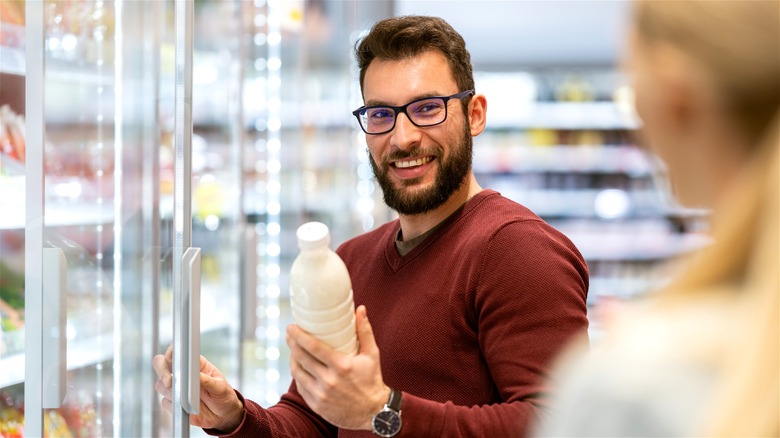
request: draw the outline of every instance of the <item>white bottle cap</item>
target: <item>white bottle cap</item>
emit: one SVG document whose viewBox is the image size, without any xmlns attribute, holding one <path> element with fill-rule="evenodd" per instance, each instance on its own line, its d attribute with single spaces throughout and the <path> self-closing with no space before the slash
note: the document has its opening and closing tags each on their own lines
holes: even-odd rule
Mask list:
<svg viewBox="0 0 780 438">
<path fill-rule="evenodd" d="M 310 249 L 324 246 L 328 246 L 330 242 L 329 231 L 328 227 L 324 223 L 318 222 L 308 222 L 300 226 L 297 231 L 297 238 L 299 250 Z"/>
</svg>

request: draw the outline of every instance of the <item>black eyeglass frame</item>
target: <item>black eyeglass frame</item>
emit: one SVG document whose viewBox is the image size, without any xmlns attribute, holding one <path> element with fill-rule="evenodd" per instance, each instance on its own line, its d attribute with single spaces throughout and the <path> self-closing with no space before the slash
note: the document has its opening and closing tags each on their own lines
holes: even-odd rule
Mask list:
<svg viewBox="0 0 780 438">
<path fill-rule="evenodd" d="M 390 132 L 395 128 L 398 118 L 399 113 L 403 113 L 412 124 L 418 127 L 424 128 L 438 125 L 445 122 L 448 116 L 448 104 L 449 100 L 454 99 L 460 100 L 464 98 L 475 94 L 475 89 L 463 91 L 449 96 L 430 96 L 417 99 L 401 106 L 382 105 L 368 106 L 363 106 L 351 112 L 356 118 L 362 130 L 368 135 L 381 135 Z M 441 99 L 444 104 L 445 113 L 444 117 L 441 121 L 431 124 L 421 125 L 415 122 L 406 111 L 409 106 L 422 101 L 431 99 Z M 393 110 L 393 124 L 388 130 L 381 132 L 368 132 L 361 121 L 361 113 L 374 108 L 387 108 Z"/>
</svg>

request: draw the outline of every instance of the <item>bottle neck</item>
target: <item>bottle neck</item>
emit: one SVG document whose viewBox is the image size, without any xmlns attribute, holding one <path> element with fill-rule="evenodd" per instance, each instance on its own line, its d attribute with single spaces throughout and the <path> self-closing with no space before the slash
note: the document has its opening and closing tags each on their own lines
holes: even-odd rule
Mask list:
<svg viewBox="0 0 780 438">
<path fill-rule="evenodd" d="M 321 246 L 310 248 L 302 249 L 300 253 L 305 257 L 310 257 L 314 258 L 326 256 L 329 252 L 329 247 L 325 245 Z"/>
</svg>

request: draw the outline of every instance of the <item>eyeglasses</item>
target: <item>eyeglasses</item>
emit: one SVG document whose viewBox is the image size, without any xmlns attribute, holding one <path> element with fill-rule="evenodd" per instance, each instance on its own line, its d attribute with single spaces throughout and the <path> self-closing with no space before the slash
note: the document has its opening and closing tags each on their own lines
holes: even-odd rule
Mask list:
<svg viewBox="0 0 780 438">
<path fill-rule="evenodd" d="M 418 127 L 428 127 L 440 124 L 446 120 L 448 103 L 450 99 L 462 99 L 474 94 L 474 90 L 468 90 L 448 96 L 435 96 L 418 99 L 401 106 L 364 106 L 352 112 L 357 119 L 362 129 L 366 134 L 377 135 L 388 133 L 394 129 L 399 113 L 404 113 L 413 124 Z"/>
</svg>

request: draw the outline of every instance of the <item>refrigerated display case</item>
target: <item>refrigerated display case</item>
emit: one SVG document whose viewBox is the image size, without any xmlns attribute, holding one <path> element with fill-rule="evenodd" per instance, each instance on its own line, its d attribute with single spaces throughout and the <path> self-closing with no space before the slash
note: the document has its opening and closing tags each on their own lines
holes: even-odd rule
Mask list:
<svg viewBox="0 0 780 438">
<path fill-rule="evenodd" d="M 173 416 L 163 411 L 155 390 L 151 358 L 173 344 L 178 371 L 193 361 L 181 365 L 188 333 L 203 334 L 203 349 L 218 362 L 233 364 L 238 346 L 236 318 L 239 274 L 236 249 L 224 255 L 226 245 L 235 244 L 238 225 L 235 203 L 237 180 L 220 173 L 217 189 L 206 165 L 191 169 L 192 94 L 199 99 L 208 85 L 192 86 L 180 72 L 192 71 L 194 3 L 189 1 L 157 2 L 94 1 L 2 2 L 0 92 L 3 121 L 0 178 L 2 217 L 0 224 L 0 267 L 2 334 L 0 338 L 0 429 L 4 435 L 23 431 L 26 436 L 189 436 L 188 412 L 179 395 L 184 394 L 177 371 Z M 190 278 L 193 292 L 199 283 L 197 275 L 186 276 L 188 265 L 206 277 L 201 305 L 220 308 L 203 319 L 180 314 L 185 304 L 198 302 L 184 287 Z M 241 120 L 228 110 L 221 119 L 208 121 L 215 142 L 241 149 L 234 133 Z M 234 169 L 239 159 L 228 153 L 224 169 Z M 229 204 L 215 209 L 212 199 L 218 196 Z M 202 253 L 202 265 L 183 256 Z M 192 245 L 203 245 L 202 252 L 190 251 Z M 196 198 L 193 222 L 190 200 Z M 240 1 L 227 4 L 239 11 Z M 214 290 L 216 281 L 226 289 Z M 222 101 L 236 102 L 229 94 Z M 200 352 L 195 342 L 189 351 Z"/>
<path fill-rule="evenodd" d="M 143 189 L 152 186 L 151 175 L 139 163 L 156 161 L 157 139 L 156 100 L 135 100 L 127 91 L 140 94 L 155 86 L 157 64 L 149 49 L 155 45 L 155 20 L 147 21 L 147 39 L 122 39 L 122 33 L 140 34 L 142 20 L 150 11 L 142 5 L 121 5 L 103 2 L 4 2 L 4 8 L 16 8 L 25 17 L 16 39 L 7 39 L 8 26 L 3 22 L 3 71 L 0 81 L 4 103 L 15 105 L 24 121 L 24 155 L 3 153 L 3 193 L 13 192 L 2 227 L 2 264 L 14 263 L 13 272 L 3 272 L 3 282 L 15 279 L 16 305 L 24 320 L 3 315 L 3 323 L 16 320 L 15 330 L 3 336 L 15 342 L 5 343 L 0 360 L 3 370 L 0 385 L 6 414 L 24 409 L 24 433 L 29 436 L 81 436 L 151 434 L 159 406 L 152 391 L 137 391 L 154 383 L 148 364 L 157 346 L 156 280 L 160 279 L 157 253 L 161 244 L 150 233 L 155 226 L 153 194 Z M 13 70 L 6 69 L 8 59 L 14 59 Z"/>
</svg>

